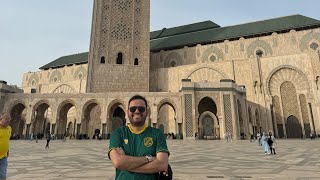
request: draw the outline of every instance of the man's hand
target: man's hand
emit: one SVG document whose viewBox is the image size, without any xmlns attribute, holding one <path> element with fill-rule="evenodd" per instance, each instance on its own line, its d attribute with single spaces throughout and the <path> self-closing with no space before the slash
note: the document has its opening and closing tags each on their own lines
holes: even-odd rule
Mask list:
<svg viewBox="0 0 320 180">
<path fill-rule="evenodd" d="M 145 164 L 139 167 L 132 169 L 131 169 L 128 171 L 139 173 L 147 173 L 149 174 L 156 173 L 169 170 L 168 169 L 168 153 L 164 152 L 159 152 L 156 157 L 153 161 Z"/>
<path fill-rule="evenodd" d="M 143 165 L 149 162 L 145 156 L 139 157 L 137 157 L 125 155 L 125 153 L 123 149 L 119 147 L 110 151 L 110 158 L 112 162 L 113 165 L 116 169 L 127 170 L 133 169 Z"/>
</svg>

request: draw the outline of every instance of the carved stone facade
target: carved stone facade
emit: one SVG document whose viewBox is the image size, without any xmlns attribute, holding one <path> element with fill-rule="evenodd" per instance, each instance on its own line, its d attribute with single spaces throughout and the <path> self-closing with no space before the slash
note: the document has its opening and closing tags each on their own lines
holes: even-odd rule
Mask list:
<svg viewBox="0 0 320 180">
<path fill-rule="evenodd" d="M 87 92 L 118 92 L 121 88 L 121 91 L 126 92 L 134 91 L 139 92 L 149 92 L 149 51 L 150 27 L 150 0 L 95 0 L 93 17 L 91 41 L 89 57 L 89 64 Z M 140 81 L 136 82 L 137 78 Z"/>
<path fill-rule="evenodd" d="M 222 139 L 226 133 L 236 140 L 250 133 L 273 131 L 277 137 L 308 137 L 311 132 L 320 132 L 320 100 L 319 96 L 320 58 L 320 28 L 299 29 L 281 33 L 264 34 L 258 37 L 242 38 L 232 41 L 226 40 L 209 44 L 153 52 L 149 52 L 149 0 L 144 4 L 139 0 L 95 0 L 92 36 L 89 57 L 89 64 L 76 65 L 24 74 L 22 87 L 26 94 L 6 94 L 5 99 L 5 110 L 11 112 L 15 119 L 13 126 L 14 133 L 27 135 L 31 133 L 50 131 L 60 136 L 66 131 L 72 134 L 85 134 L 89 136 L 100 133 L 107 137 L 114 129 L 127 123 L 127 101 L 132 95 L 139 94 L 145 96 L 149 104 L 147 125 L 163 129 L 164 133 L 173 133 L 187 139 L 203 138 L 210 139 Z M 120 53 L 122 53 L 122 63 L 116 64 Z M 134 58 L 138 58 L 137 65 Z M 134 22 L 129 25 L 127 21 Z M 30 93 L 32 88 L 35 93 Z"/>
</svg>

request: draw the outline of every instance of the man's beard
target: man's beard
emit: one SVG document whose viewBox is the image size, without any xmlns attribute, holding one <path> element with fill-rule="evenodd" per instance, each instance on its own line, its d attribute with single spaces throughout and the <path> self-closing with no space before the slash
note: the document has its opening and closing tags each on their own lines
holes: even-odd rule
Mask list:
<svg viewBox="0 0 320 180">
<path fill-rule="evenodd" d="M 129 116 L 129 120 L 131 125 L 137 127 L 139 127 L 144 126 L 146 118 L 147 117 L 141 117 L 140 121 L 136 122 L 137 121 L 134 121 L 132 116 Z"/>
</svg>

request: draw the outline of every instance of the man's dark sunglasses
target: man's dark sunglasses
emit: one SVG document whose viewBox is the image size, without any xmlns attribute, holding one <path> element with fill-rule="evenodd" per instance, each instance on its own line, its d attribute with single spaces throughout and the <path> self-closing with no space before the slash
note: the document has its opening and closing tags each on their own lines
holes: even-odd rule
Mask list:
<svg viewBox="0 0 320 180">
<path fill-rule="evenodd" d="M 144 113 L 146 109 L 144 106 L 131 106 L 129 109 L 130 112 L 133 113 L 136 111 L 137 108 L 140 113 Z"/>
</svg>

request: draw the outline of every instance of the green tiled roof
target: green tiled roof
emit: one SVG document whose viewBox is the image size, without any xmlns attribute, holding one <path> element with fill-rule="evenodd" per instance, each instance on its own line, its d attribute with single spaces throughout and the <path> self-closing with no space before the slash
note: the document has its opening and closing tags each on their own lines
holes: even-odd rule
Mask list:
<svg viewBox="0 0 320 180">
<path fill-rule="evenodd" d="M 167 37 L 154 39 L 150 40 L 150 45 L 151 51 L 158 51 L 164 49 L 171 49 L 178 48 L 186 46 L 190 46 L 198 44 L 202 44 L 227 40 L 250 36 L 272 33 L 273 32 L 279 32 L 288 30 L 301 28 L 311 26 L 320 26 L 320 21 L 315 19 L 314 19 L 300 15 L 293 15 L 284 17 L 255 22 L 238 25 L 211 29 L 194 32 Z"/>
<path fill-rule="evenodd" d="M 201 22 L 187 25 L 170 28 L 168 29 L 164 28 L 161 30 L 155 31 L 150 33 L 150 38 L 151 40 L 154 39 L 166 37 L 177 35 L 194 32 L 210 29 L 217 28 L 221 27 L 211 21 L 203 21 L 205 22 Z"/>
<path fill-rule="evenodd" d="M 43 69 L 56 68 L 61 67 L 66 65 L 79 64 L 87 63 L 88 61 L 88 52 L 84 52 L 86 53 L 82 53 L 70 55 L 61 57 L 39 68 L 39 69 Z"/>
<path fill-rule="evenodd" d="M 273 32 L 285 32 L 294 29 L 301 29 L 314 26 L 319 28 L 320 24 L 320 21 L 318 20 L 300 15 L 293 15 L 289 16 L 266 20 L 226 27 L 222 27 L 210 21 L 206 21 L 167 29 L 165 28 L 161 30 L 152 32 L 150 34 L 150 52 L 156 52 L 162 50 L 181 48 L 185 46 L 193 46 L 199 44 L 206 44 L 224 41 L 225 40 L 233 40 L 242 37 L 260 36 L 265 34 L 269 34 Z M 87 63 L 88 59 L 88 52 L 83 53 L 60 57 L 54 61 L 40 68 L 41 69 L 46 69 L 60 67 L 66 65 L 81 63 Z"/>
</svg>

